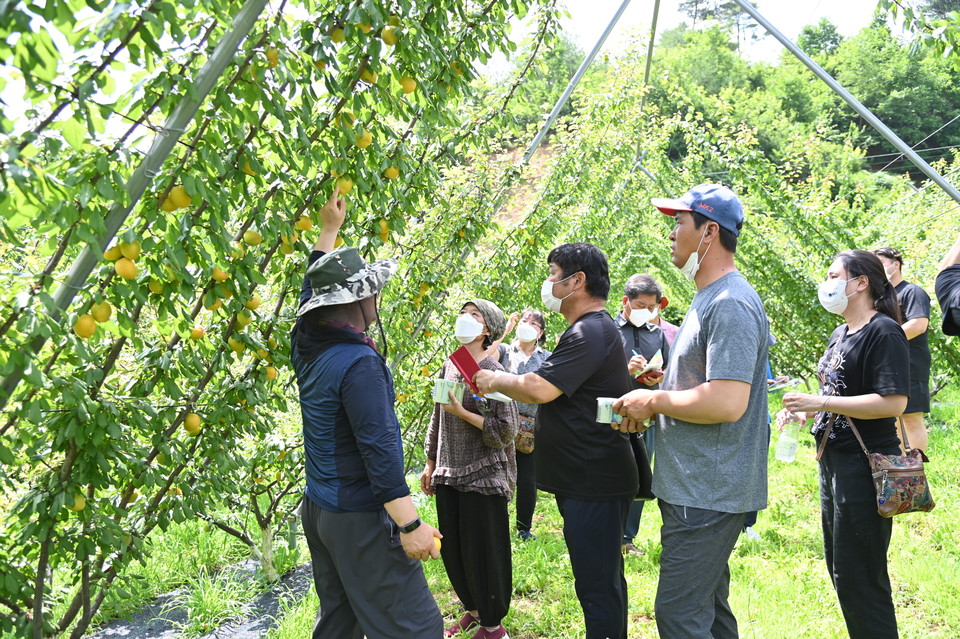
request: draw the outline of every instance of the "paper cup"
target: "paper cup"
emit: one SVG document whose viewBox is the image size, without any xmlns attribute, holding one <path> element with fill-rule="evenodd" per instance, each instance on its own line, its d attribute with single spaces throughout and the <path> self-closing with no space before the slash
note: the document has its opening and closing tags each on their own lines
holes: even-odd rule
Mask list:
<svg viewBox="0 0 960 639">
<path fill-rule="evenodd" d="M 451 380 L 441 379 L 436 379 L 432 395 L 433 402 L 444 404 L 450 404 L 449 391 L 453 391 L 455 396 L 459 402 L 463 401 L 465 385 Z"/>
<path fill-rule="evenodd" d="M 613 412 L 613 405 L 619 398 L 599 397 L 597 400 L 597 414 L 596 421 L 599 423 L 604 423 L 608 424 L 613 423 L 622 423 L 622 416 Z"/>
</svg>

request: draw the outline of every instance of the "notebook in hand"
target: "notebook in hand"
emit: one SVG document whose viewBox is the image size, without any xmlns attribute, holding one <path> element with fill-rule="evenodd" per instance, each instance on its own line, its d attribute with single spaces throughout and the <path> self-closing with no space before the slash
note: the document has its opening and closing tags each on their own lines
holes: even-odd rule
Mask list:
<svg viewBox="0 0 960 639">
<path fill-rule="evenodd" d="M 461 346 L 449 358 L 463 377 L 465 382 L 469 385 L 473 393 L 478 394 L 479 390 L 473 380 L 474 375 L 481 370 L 477 363 L 465 346 Z M 485 394 L 484 397 L 503 402 L 509 402 L 514 400 L 501 393 L 496 392 Z"/>
</svg>

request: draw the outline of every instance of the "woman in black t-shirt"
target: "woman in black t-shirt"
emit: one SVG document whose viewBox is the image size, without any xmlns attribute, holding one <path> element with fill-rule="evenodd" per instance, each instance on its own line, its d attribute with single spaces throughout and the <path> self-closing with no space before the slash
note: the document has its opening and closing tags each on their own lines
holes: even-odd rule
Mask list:
<svg viewBox="0 0 960 639">
<path fill-rule="evenodd" d="M 820 445 L 827 437 L 820 462 L 820 486 L 825 557 L 851 639 L 882 639 L 899 637 L 887 567 L 887 553 L 892 531 L 892 520 L 879 516 L 870 467 L 849 425 L 852 419 L 870 452 L 899 454 L 896 418 L 906 406 L 909 389 L 909 346 L 901 322 L 896 292 L 887 280 L 880 260 L 871 252 L 856 250 L 839 253 L 819 290 L 820 303 L 829 311 L 842 315 L 847 322 L 835 329 L 817 369 L 821 394 L 787 393 L 782 400 L 785 407 L 815 420 L 812 432 Z"/>
</svg>

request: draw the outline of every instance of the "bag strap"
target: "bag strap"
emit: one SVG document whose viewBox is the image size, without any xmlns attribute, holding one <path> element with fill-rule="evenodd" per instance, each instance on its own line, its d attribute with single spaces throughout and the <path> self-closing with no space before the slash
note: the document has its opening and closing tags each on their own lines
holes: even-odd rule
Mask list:
<svg viewBox="0 0 960 639">
<path fill-rule="evenodd" d="M 900 430 L 902 434 L 901 440 L 903 444 L 905 453 L 908 455 L 911 449 L 907 437 L 907 433 L 902 415 L 897 419 L 899 420 Z"/>
<path fill-rule="evenodd" d="M 848 415 L 847 420 L 853 432 L 865 455 L 869 458 L 870 454 L 865 445 L 852 417 Z"/>
<path fill-rule="evenodd" d="M 816 460 L 819 461 L 823 454 L 828 440 L 837 416 L 835 413 L 832 413 L 829 419 L 816 454 Z"/>
</svg>

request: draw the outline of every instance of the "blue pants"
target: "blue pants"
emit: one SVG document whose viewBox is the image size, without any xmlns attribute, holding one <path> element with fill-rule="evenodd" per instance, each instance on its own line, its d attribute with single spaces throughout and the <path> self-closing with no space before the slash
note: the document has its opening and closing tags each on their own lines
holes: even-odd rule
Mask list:
<svg viewBox="0 0 960 639">
<path fill-rule="evenodd" d="M 586 629 L 586 639 L 627 639 L 627 585 L 624 575 L 623 557 L 620 551 L 620 541 L 630 503 L 629 499 L 609 501 L 587 501 L 557 496 L 556 501 L 564 523 L 563 531 L 575 580 L 575 589 L 583 611 Z"/>
</svg>

